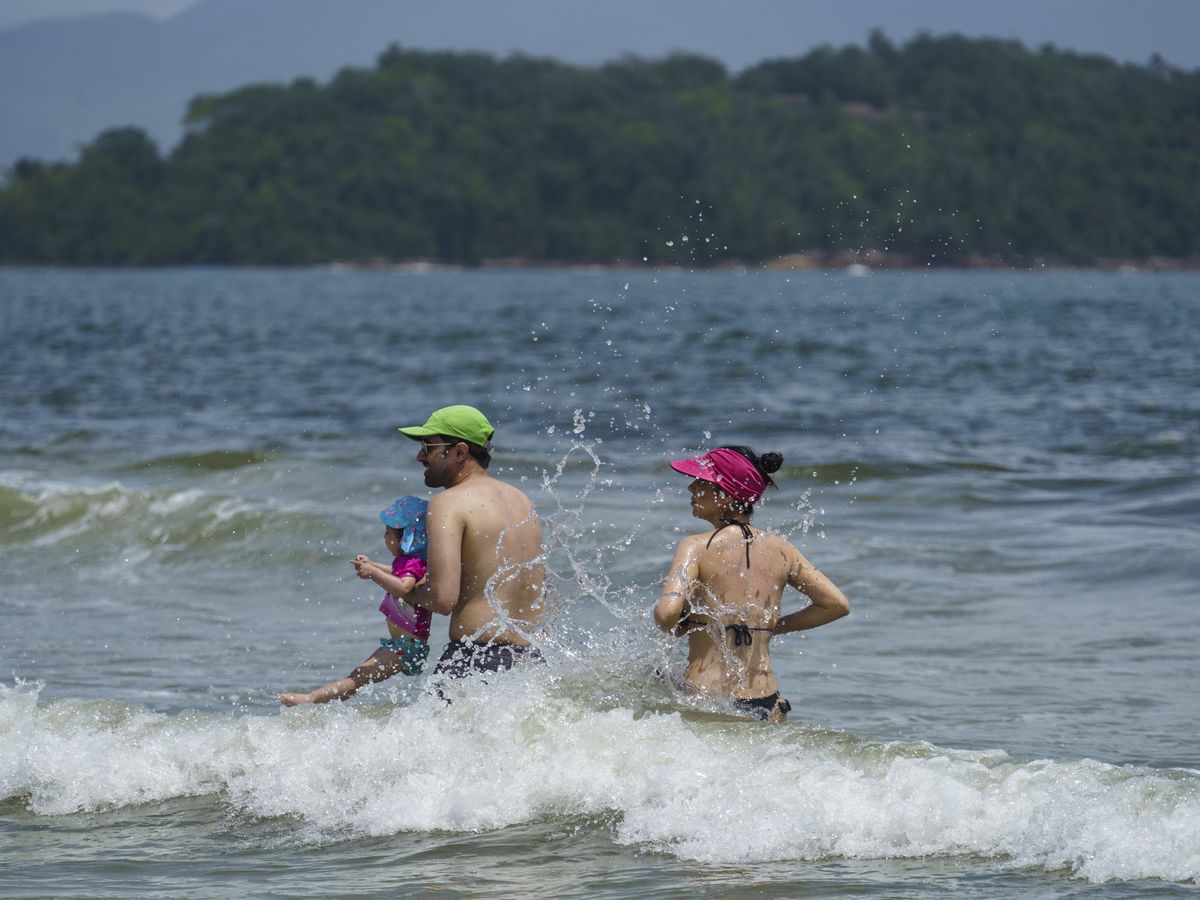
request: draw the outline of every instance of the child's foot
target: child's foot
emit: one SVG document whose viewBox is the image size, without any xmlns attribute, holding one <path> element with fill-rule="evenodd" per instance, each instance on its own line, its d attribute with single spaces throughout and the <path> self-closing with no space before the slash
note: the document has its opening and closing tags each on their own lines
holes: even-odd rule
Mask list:
<svg viewBox="0 0 1200 900">
<path fill-rule="evenodd" d="M 290 707 L 313 702 L 310 695 L 306 693 L 279 693 L 277 696 L 278 700 L 283 706 Z"/>
</svg>

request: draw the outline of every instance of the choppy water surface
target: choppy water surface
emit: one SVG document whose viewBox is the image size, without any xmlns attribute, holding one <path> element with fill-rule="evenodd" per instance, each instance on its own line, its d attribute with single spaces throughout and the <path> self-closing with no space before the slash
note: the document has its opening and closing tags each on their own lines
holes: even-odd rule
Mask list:
<svg viewBox="0 0 1200 900">
<path fill-rule="evenodd" d="M 0 271 L 0 881 L 4 896 L 254 895 L 448 892 L 460 896 L 848 895 L 937 896 L 1193 894 L 1200 872 L 1200 760 L 1196 748 L 1200 579 L 1200 276 L 1037 273 L 821 274 L 586 272 L 492 273 L 70 272 Z M 393 679 L 341 705 L 280 711 L 272 697 L 346 672 L 384 633 L 376 598 L 346 563 L 355 552 L 385 556 L 376 512 L 398 495 L 425 492 L 412 445 L 393 430 L 454 401 L 480 405 L 498 427 L 495 472 L 525 486 L 546 519 L 556 608 L 542 670 L 463 685 L 449 708 L 424 693 L 422 679 Z M 666 469 L 669 457 L 731 441 L 782 452 L 787 462 L 757 522 L 788 534 L 852 599 L 852 617 L 772 644 L 781 683 L 795 710 L 785 727 L 754 724 L 678 695 L 654 672 L 681 661 L 656 635 L 648 614 L 676 540 L 691 528 L 684 480 Z"/>
</svg>

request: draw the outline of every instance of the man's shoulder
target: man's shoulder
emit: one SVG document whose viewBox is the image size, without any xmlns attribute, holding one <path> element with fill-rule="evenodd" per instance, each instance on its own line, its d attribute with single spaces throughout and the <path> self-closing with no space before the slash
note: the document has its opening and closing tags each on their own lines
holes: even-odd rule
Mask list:
<svg viewBox="0 0 1200 900">
<path fill-rule="evenodd" d="M 438 493 L 431 502 L 431 506 L 435 505 L 443 509 L 449 509 L 485 502 L 500 497 L 511 499 L 519 498 L 532 505 L 528 496 L 516 486 L 485 473 L 460 484 L 449 487 Z"/>
<path fill-rule="evenodd" d="M 429 501 L 429 515 L 434 516 L 443 516 L 466 506 L 473 493 L 466 485 L 455 485 L 444 489 L 435 493 Z"/>
<path fill-rule="evenodd" d="M 531 500 L 525 492 L 512 483 L 489 476 L 496 489 L 512 497 L 519 497 L 532 504 Z"/>
<path fill-rule="evenodd" d="M 535 507 L 530 497 L 518 487 L 510 483 L 493 478 L 492 482 L 495 492 L 495 496 L 502 498 L 502 505 L 507 510 L 506 515 L 514 522 L 531 518 L 536 520 L 537 516 Z"/>
</svg>

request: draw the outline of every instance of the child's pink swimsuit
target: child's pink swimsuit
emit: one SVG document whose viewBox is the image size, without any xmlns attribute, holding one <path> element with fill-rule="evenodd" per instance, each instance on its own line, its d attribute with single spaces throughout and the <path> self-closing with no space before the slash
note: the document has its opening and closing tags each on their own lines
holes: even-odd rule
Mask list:
<svg viewBox="0 0 1200 900">
<path fill-rule="evenodd" d="M 427 640 L 429 636 L 432 614 L 428 609 L 410 603 L 386 593 L 379 609 L 391 622 L 422 640 Z M 392 564 L 392 575 L 399 578 L 412 577 L 418 582 L 425 577 L 427 570 L 427 561 L 419 557 L 399 555 L 395 557 Z"/>
</svg>

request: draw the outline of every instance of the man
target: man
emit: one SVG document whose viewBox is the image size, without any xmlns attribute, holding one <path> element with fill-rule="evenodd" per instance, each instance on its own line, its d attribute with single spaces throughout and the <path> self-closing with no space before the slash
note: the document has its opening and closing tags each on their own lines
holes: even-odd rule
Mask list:
<svg viewBox="0 0 1200 900">
<path fill-rule="evenodd" d="M 543 595 L 544 574 L 541 528 L 528 497 L 516 488 L 487 474 L 493 429 L 483 413 L 471 406 L 457 405 L 436 410 L 423 426 L 401 427 L 400 432 L 422 444 L 416 459 L 423 464 L 426 486 L 445 489 L 431 499 L 427 514 L 429 576 L 407 599 L 438 613 L 450 615 L 449 643 L 433 672 L 461 678 L 473 671 L 495 671 L 509 668 L 519 659 L 540 656 L 527 637 L 539 624 L 544 614 Z"/>
</svg>

